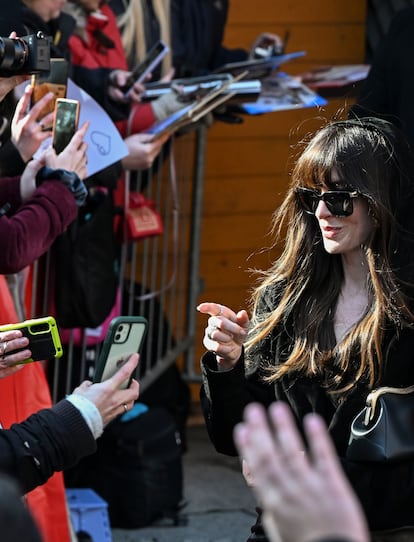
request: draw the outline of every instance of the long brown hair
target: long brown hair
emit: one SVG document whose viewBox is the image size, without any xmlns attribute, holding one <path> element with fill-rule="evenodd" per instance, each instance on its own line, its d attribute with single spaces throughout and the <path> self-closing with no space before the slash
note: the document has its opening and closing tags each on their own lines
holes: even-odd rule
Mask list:
<svg viewBox="0 0 414 542">
<path fill-rule="evenodd" d="M 294 372 L 304 375 L 313 375 L 322 372 L 324 367 L 330 368 L 332 377 L 328 384 L 331 389 L 345 391 L 362 379 L 372 387 L 380 377 L 383 364 L 382 347 L 385 330 L 391 325 L 398 328 L 414 321 L 407 295 L 411 274 L 405 272 L 409 267 L 404 260 L 406 254 L 401 239 L 414 245 L 414 232 L 401 222 L 399 212 L 404 214 L 405 202 L 413 196 L 413 182 L 410 177 L 412 164 L 409 146 L 388 122 L 377 119 L 364 119 L 333 122 L 323 128 L 308 142 L 293 169 L 291 181 L 284 203 L 274 212 L 272 229 L 276 245 L 285 240 L 282 254 L 267 271 L 261 273 L 261 282 L 253 292 L 252 301 L 253 314 L 252 329 L 246 344 L 247 357 L 258 348 L 262 341 L 278 328 L 290 334 L 290 346 L 284 360 L 273 360 L 266 368 L 268 381 L 272 382 L 285 374 Z M 332 170 L 352 190 L 358 190 L 368 202 L 369 211 L 376 225 L 369 240 L 360 248 L 365 252 L 368 269 L 367 286 L 369 305 L 367 311 L 343 339 L 336 344 L 333 333 L 333 316 L 343 280 L 341 256 L 328 254 L 324 249 L 320 230 L 316 218 L 304 212 L 296 198 L 295 189 L 299 186 L 314 188 L 322 185 L 330 189 Z M 276 292 L 277 303 L 273 310 L 264 313 L 261 307 L 264 294 L 269 296 L 269 292 Z"/>
</svg>

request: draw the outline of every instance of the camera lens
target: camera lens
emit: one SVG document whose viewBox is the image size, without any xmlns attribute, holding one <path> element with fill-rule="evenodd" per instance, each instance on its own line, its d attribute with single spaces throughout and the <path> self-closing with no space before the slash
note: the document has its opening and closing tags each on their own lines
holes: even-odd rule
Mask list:
<svg viewBox="0 0 414 542">
<path fill-rule="evenodd" d="M 9 38 L 0 38 L 0 69 L 5 70 L 16 71 L 23 67 L 26 61 L 28 54 L 28 50 L 26 42 L 24 40 L 17 38 L 13 39 Z"/>
</svg>

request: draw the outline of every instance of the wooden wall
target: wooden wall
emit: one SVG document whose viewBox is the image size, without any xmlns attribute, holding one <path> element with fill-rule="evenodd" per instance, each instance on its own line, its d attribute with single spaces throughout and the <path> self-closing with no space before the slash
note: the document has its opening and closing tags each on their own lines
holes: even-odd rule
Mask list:
<svg viewBox="0 0 414 542">
<path fill-rule="evenodd" d="M 350 99 L 335 99 L 320 111 L 315 108 L 273 113 L 257 117 L 246 117 L 242 125 L 215 123 L 208 136 L 200 267 L 200 275 L 203 286 L 199 301 L 217 301 L 238 310 L 244 307 L 253 280 L 247 269 L 254 267 L 269 267 L 269 254 L 250 256 L 269 242 L 266 238 L 272 212 L 278 204 L 286 188 L 292 147 L 306 130 L 313 130 L 321 125 L 321 118 L 332 118 L 336 111 L 349 105 Z M 362 63 L 364 58 L 365 20 L 365 2 L 361 0 L 254 0 L 232 0 L 225 42 L 228 47 L 248 46 L 261 31 L 270 31 L 283 36 L 287 30 L 291 33 L 286 52 L 305 50 L 306 56 L 283 66 L 286 73 L 295 74 L 319 65 L 332 64 Z M 203 351 L 202 340 L 206 318 L 201 314 L 198 318 L 195 367 L 199 366 L 199 358 Z"/>
</svg>

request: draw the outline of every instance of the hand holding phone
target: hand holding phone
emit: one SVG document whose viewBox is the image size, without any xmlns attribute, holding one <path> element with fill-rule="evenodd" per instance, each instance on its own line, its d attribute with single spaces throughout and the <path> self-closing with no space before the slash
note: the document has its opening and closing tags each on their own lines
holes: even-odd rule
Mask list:
<svg viewBox="0 0 414 542">
<path fill-rule="evenodd" d="M 110 325 L 99 356 L 96 367 L 93 382 L 100 382 L 111 378 L 128 360 L 133 353 L 140 353 L 146 335 L 148 324 L 147 320 L 143 317 L 139 316 L 120 316 L 113 319 Z M 120 387 L 122 389 L 129 387 L 132 377 L 123 382 Z"/>
<path fill-rule="evenodd" d="M 82 395 L 90 401 L 94 403 L 101 415 L 104 426 L 117 417 L 131 409 L 139 394 L 139 385 L 137 381 L 133 380 L 127 389 L 120 389 L 120 386 L 124 380 L 128 380 L 129 375 L 133 374 L 137 366 L 138 360 L 137 354 L 132 354 L 127 361 L 110 379 L 100 383 L 94 383 L 93 385 L 88 381 L 84 382 L 74 390 L 74 394 Z"/>
<path fill-rule="evenodd" d="M 66 147 L 69 143 L 76 131 L 78 126 L 80 104 L 78 103 L 80 101 L 62 98 L 56 99 L 52 136 L 52 145 L 55 150 L 56 154 L 60 154 Z"/>
<path fill-rule="evenodd" d="M 31 100 L 32 102 L 32 106 L 38 102 L 43 96 L 50 92 L 54 93 L 54 99 L 45 105 L 40 113 L 40 116 L 45 116 L 49 113 L 52 113 L 54 110 L 56 99 L 66 97 L 67 83 L 69 69 L 69 65 L 67 60 L 63 58 L 50 58 L 50 72 L 38 73 L 32 75 L 31 84 L 33 91 Z"/>
<path fill-rule="evenodd" d="M 0 332 L 4 332 L 18 330 L 29 340 L 29 344 L 20 348 L 15 348 L 12 354 L 27 350 L 31 350 L 31 356 L 23 360 L 15 360 L 15 363 L 27 363 L 36 361 L 51 360 L 62 356 L 63 351 L 56 322 L 52 316 L 23 321 L 19 323 L 0 326 Z M 8 341 L 0 343 L 0 355 L 4 358 L 7 352 L 11 352 Z"/>
<path fill-rule="evenodd" d="M 4 378 L 13 374 L 23 367 L 23 366 L 31 356 L 31 352 L 29 348 L 29 342 L 28 338 L 23 336 L 20 330 L 12 330 L 0 332 L 0 352 L 2 353 L 0 356 L 0 378 Z"/>
<path fill-rule="evenodd" d="M 164 42 L 160 40 L 148 52 L 144 60 L 133 69 L 129 78 L 126 84 L 122 89 L 127 96 L 131 88 L 136 83 L 141 83 L 145 81 L 147 77 L 158 65 L 163 59 L 169 51 L 169 47 Z"/>
</svg>

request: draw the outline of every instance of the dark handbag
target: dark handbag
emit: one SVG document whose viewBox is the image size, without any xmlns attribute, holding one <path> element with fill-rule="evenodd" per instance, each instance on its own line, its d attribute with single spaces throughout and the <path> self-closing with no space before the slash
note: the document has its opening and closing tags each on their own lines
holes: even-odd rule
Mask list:
<svg viewBox="0 0 414 542">
<path fill-rule="evenodd" d="M 346 454 L 347 458 L 353 461 L 381 462 L 386 461 L 398 461 L 414 455 L 414 386 L 404 388 L 382 387 L 372 391 L 367 397 L 366 405 L 354 419 L 351 426 L 350 438 Z"/>
</svg>

